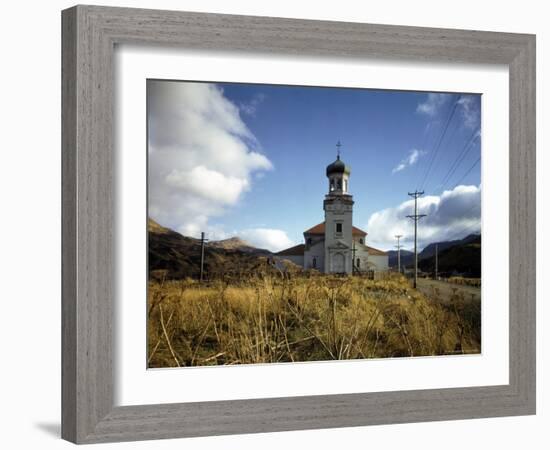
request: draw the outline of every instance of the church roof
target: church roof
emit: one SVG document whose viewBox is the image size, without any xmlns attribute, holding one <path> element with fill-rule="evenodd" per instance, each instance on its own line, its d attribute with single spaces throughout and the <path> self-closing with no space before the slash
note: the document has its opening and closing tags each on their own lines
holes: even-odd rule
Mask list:
<svg viewBox="0 0 550 450">
<path fill-rule="evenodd" d="M 336 161 L 327 166 L 326 171 L 327 178 L 330 174 L 335 173 L 345 173 L 349 175 L 351 171 L 351 168 L 342 161 L 341 162 L 340 157 L 338 154 Z"/>
<path fill-rule="evenodd" d="M 387 254 L 387 252 L 368 246 L 364 245 L 367 249 L 369 254 L 372 255 L 386 256 Z"/>
<path fill-rule="evenodd" d="M 307 230 L 303 232 L 305 234 L 324 235 L 325 233 L 325 222 L 322 222 Z M 355 236 L 366 236 L 367 234 L 366 232 L 354 226 L 352 228 L 352 235 Z"/>
<path fill-rule="evenodd" d="M 276 255 L 283 256 L 301 256 L 304 254 L 305 246 L 304 244 L 300 244 L 295 246 L 281 251 L 277 253 L 276 254 Z"/>
</svg>

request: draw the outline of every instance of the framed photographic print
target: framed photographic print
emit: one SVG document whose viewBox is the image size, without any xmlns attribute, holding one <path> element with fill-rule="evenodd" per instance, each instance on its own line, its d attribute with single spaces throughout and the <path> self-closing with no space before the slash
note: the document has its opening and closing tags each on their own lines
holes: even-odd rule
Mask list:
<svg viewBox="0 0 550 450">
<path fill-rule="evenodd" d="M 448 355 L 481 353 L 481 144 L 481 95 L 294 86 L 194 82 L 147 79 L 148 153 L 148 368 Z M 350 138 L 349 144 L 327 145 L 336 131 Z M 414 246 L 424 248 L 418 255 L 415 271 Z M 408 142 L 418 142 L 418 148 L 406 148 Z M 419 187 L 410 194 L 406 186 Z M 429 188 L 438 195 L 425 196 Z M 435 177 L 439 186 L 428 186 Z M 443 142 L 450 150 L 440 152 Z"/>
<path fill-rule="evenodd" d="M 63 10 L 63 438 L 81 443 L 261 432 L 528 414 L 535 413 L 535 39 L 530 35 L 84 6 Z"/>
</svg>

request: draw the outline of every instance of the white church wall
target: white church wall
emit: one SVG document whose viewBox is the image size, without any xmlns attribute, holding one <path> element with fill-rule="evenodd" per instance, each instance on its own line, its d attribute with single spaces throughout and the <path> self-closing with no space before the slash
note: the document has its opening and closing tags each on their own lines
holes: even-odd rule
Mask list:
<svg viewBox="0 0 550 450">
<path fill-rule="evenodd" d="M 369 255 L 369 262 L 375 265 L 375 270 L 378 271 L 384 271 L 388 270 L 389 266 L 389 259 L 388 255 Z"/>
<path fill-rule="evenodd" d="M 292 262 L 293 263 L 302 267 L 304 266 L 304 255 L 287 255 L 281 258 L 284 260 L 287 260 Z"/>
<path fill-rule="evenodd" d="M 313 246 L 319 243 L 323 243 L 324 241 L 324 237 L 323 235 L 311 234 L 306 234 L 308 235 L 304 235 L 306 244 L 306 248 Z"/>
<path fill-rule="evenodd" d="M 367 269 L 367 265 L 369 257 L 368 251 L 365 247 L 361 245 L 356 243 L 355 246 L 355 262 L 354 260 L 355 267 L 362 271 Z M 360 260 L 360 264 L 356 264 L 358 259 Z"/>
<path fill-rule="evenodd" d="M 324 267 L 324 256 L 325 250 L 324 243 L 324 239 L 316 239 L 316 242 L 312 245 L 305 251 L 303 261 L 303 267 L 306 269 L 314 269 L 318 270 L 323 271 Z M 315 266 L 314 268 L 313 260 L 315 258 Z"/>
</svg>

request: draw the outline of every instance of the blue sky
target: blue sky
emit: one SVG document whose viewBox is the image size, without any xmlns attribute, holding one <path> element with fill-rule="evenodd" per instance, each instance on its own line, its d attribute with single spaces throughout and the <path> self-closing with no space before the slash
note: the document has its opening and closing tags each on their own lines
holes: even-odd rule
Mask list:
<svg viewBox="0 0 550 450">
<path fill-rule="evenodd" d="M 350 191 L 354 197 L 354 224 L 368 232 L 367 242 L 387 250 L 394 244 L 393 234 L 404 234 L 405 245 L 410 244 L 412 224 L 403 216 L 412 213 L 408 192 L 417 188 L 426 191 L 420 205 L 428 214 L 420 244 L 452 238 L 456 234 L 480 231 L 480 95 L 240 84 L 150 81 L 148 90 L 149 112 L 149 205 L 151 215 L 163 224 L 186 234 L 195 235 L 203 229 L 214 239 L 236 235 L 274 250 L 302 241 L 304 230 L 323 220 L 322 202 L 327 189 L 325 167 L 336 158 L 336 141 L 342 141 L 341 158 L 352 168 Z"/>
</svg>

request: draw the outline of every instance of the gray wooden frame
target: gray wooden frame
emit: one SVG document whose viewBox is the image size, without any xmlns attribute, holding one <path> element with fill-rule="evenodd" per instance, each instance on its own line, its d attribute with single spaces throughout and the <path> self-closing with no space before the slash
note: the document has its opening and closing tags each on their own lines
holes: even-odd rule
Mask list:
<svg viewBox="0 0 550 450">
<path fill-rule="evenodd" d="M 531 414 L 535 412 L 535 39 L 533 35 L 257 17 L 87 6 L 76 6 L 62 12 L 62 226 L 62 438 L 78 443 L 84 443 L 278 431 Z M 113 48 L 118 43 L 151 44 L 196 49 L 303 55 L 333 58 L 356 58 L 378 57 L 410 60 L 500 64 L 508 64 L 510 87 L 510 262 L 510 298 L 509 385 L 392 392 L 113 407 L 113 209 Z"/>
</svg>

